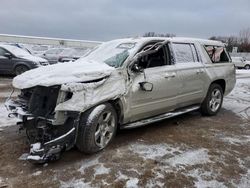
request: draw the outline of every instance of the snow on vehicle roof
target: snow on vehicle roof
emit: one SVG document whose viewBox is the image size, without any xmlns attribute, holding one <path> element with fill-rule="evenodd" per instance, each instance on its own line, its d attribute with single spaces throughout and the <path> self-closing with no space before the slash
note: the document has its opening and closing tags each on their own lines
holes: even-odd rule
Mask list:
<svg viewBox="0 0 250 188">
<path fill-rule="evenodd" d="M 211 40 L 205 39 L 194 38 L 176 37 L 134 37 L 136 38 L 131 38 L 117 39 L 113 41 L 115 41 L 123 43 L 135 42 L 139 43 L 143 43 L 152 41 L 156 40 L 163 41 L 168 41 L 168 40 L 172 42 L 187 42 L 192 43 L 197 42 L 204 45 L 209 45 L 224 46 L 225 44 L 220 41 Z"/>
<path fill-rule="evenodd" d="M 7 50 L 13 54 L 18 57 L 31 56 L 31 54 L 30 54 L 26 51 L 25 50 L 20 48 L 13 45 L 2 44 L 1 46 L 0 44 L 0 48 L 1 47 Z"/>
</svg>

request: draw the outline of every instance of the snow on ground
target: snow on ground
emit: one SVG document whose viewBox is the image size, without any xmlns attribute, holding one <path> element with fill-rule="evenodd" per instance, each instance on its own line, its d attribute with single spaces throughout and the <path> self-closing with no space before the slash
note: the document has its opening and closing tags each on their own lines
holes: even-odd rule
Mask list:
<svg viewBox="0 0 250 188">
<path fill-rule="evenodd" d="M 185 178 L 192 179 L 195 187 L 227 187 L 226 183 L 228 182 L 235 187 L 249 187 L 250 183 L 250 172 L 249 167 L 250 161 L 250 157 L 241 156 L 238 151 L 231 148 L 238 147 L 247 149 L 250 142 L 250 136 L 247 131 L 240 134 L 234 134 L 234 132 L 221 132 L 217 131 L 212 139 L 219 142 L 222 145 L 228 145 L 228 149 L 222 151 L 218 148 L 213 149 L 206 146 L 194 147 L 183 142 L 174 144 L 167 143 L 147 143 L 138 140 L 132 144 L 123 146 L 110 150 L 105 154 L 105 152 L 90 156 L 87 159 L 81 160 L 77 166 L 77 171 L 80 175 L 67 180 L 60 180 L 60 185 L 62 188 L 67 187 L 95 187 L 99 185 L 111 186 L 111 181 L 124 182 L 124 187 L 140 187 L 143 177 L 146 179 L 145 187 L 163 187 L 167 177 L 173 178 L 182 175 L 184 177 L 183 181 L 185 182 Z M 250 112 L 250 71 L 241 70 L 237 70 L 237 74 L 241 76 L 237 81 L 236 86 L 230 95 L 226 96 L 224 101 L 223 108 L 236 114 L 242 118 L 243 122 L 242 126 L 249 126 Z M 11 119 L 7 117 L 8 113 L 2 103 L 0 106 L 0 127 L 11 125 L 15 125 L 16 119 Z M 243 171 L 239 171 L 239 177 L 234 179 L 225 179 L 227 178 L 222 170 L 230 165 L 234 163 Z M 42 171 L 36 171 L 31 176 L 38 177 L 44 174 Z M 0 177 L 0 186 L 4 179 Z M 108 160 L 104 159 L 108 152 Z M 231 159 L 236 159 L 236 161 L 231 161 Z M 149 171 L 149 176 L 145 176 Z M 56 176 L 60 173 L 55 172 Z"/>
<path fill-rule="evenodd" d="M 193 177 L 197 186 L 203 185 L 215 187 L 212 185 L 218 185 L 220 188 L 221 183 L 215 180 L 211 181 L 206 181 L 207 176 L 214 178 L 212 173 L 208 171 L 203 172 L 203 169 L 198 167 L 203 164 L 208 164 L 212 163 L 207 149 L 202 148 L 196 149 L 192 149 L 187 146 L 183 145 L 182 148 L 177 147 L 173 145 L 164 144 L 148 145 L 143 144 L 137 143 L 131 146 L 131 150 L 136 153 L 145 160 L 153 160 L 160 164 L 153 169 L 156 175 L 151 181 L 155 185 L 162 185 L 160 180 L 164 178 L 164 173 L 173 173 L 182 172 L 184 175 Z M 185 169 L 191 169 L 190 171 L 186 171 Z"/>
<path fill-rule="evenodd" d="M 238 78 L 234 89 L 229 95 L 225 97 L 223 105 L 224 108 L 228 110 L 232 111 L 246 120 L 250 118 L 250 75 L 250 71 L 248 70 L 237 70 L 237 75 L 244 75 L 245 78 Z"/>
<path fill-rule="evenodd" d="M 233 145 L 244 145 L 250 143 L 250 136 L 246 135 L 241 135 L 243 136 L 238 137 L 240 136 L 236 136 L 230 137 L 229 136 L 223 137 L 221 139 L 222 141 L 227 142 Z"/>
<path fill-rule="evenodd" d="M 73 179 L 73 180 L 66 182 L 61 181 L 61 186 L 59 187 L 64 188 L 92 188 L 92 186 L 90 186 L 90 183 L 86 183 L 85 184 L 84 179 Z"/>
<path fill-rule="evenodd" d="M 16 120 L 16 118 L 12 118 L 8 117 L 9 112 L 8 112 L 3 103 L 0 103 L 0 128 L 2 127 L 16 125 L 17 118 Z"/>
<path fill-rule="evenodd" d="M 237 77 L 240 78 L 249 78 L 250 76 L 250 70 L 247 70 L 237 69 L 236 72 Z"/>
</svg>

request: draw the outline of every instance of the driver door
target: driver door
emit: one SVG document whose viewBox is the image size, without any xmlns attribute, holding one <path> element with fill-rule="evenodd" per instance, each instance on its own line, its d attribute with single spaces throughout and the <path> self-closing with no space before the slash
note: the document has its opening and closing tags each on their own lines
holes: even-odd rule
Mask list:
<svg viewBox="0 0 250 188">
<path fill-rule="evenodd" d="M 180 86 L 180 81 L 177 74 L 175 65 L 170 63 L 170 60 L 167 46 L 164 46 L 154 53 L 142 58 L 138 65 L 144 67 L 144 72 L 140 73 L 134 73 L 133 81 L 131 85 L 130 92 L 130 122 L 162 114 L 168 111 L 174 110 L 176 106 L 177 97 Z M 140 83 L 145 82 L 152 83 L 153 87 L 152 91 L 146 91 L 141 88 Z"/>
</svg>

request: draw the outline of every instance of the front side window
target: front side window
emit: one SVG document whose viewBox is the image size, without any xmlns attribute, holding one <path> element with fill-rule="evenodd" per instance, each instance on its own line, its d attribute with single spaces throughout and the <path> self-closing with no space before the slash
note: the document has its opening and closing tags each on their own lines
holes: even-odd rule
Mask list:
<svg viewBox="0 0 250 188">
<path fill-rule="evenodd" d="M 172 44 L 176 59 L 176 63 L 181 63 L 194 62 L 198 62 L 199 60 L 197 54 L 197 52 L 194 45 L 192 44 L 176 43 L 174 43 Z"/>
<path fill-rule="evenodd" d="M 149 68 L 158 67 L 162 66 L 167 65 L 169 64 L 167 59 L 168 59 L 166 55 L 165 49 L 166 47 L 164 46 L 159 49 L 159 50 L 155 52 L 144 56 L 139 59 L 138 66 L 144 69 Z M 144 47 L 144 50 L 150 48 L 151 45 Z"/>
<path fill-rule="evenodd" d="M 229 56 L 225 48 L 221 46 L 214 46 L 206 45 L 208 46 L 204 46 L 210 58 L 213 63 L 230 62 Z"/>
</svg>

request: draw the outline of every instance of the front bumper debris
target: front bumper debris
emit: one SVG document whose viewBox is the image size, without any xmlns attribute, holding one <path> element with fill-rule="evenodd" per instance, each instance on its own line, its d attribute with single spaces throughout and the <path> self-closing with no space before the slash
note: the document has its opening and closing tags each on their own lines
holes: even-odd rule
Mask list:
<svg viewBox="0 0 250 188">
<path fill-rule="evenodd" d="M 27 160 L 33 163 L 44 163 L 48 161 L 53 161 L 59 159 L 62 152 L 71 149 L 75 144 L 79 121 L 79 113 L 74 113 L 68 116 L 70 120 L 61 125 L 51 125 L 53 120 L 42 117 L 37 117 L 33 115 L 26 111 L 26 110 L 19 101 L 8 100 L 4 103 L 6 107 L 10 112 L 9 116 L 14 116 L 21 120 L 17 123 L 20 127 L 20 130 L 26 129 L 26 133 L 30 144 L 30 151 L 28 155 L 23 155 L 21 160 Z"/>
<path fill-rule="evenodd" d="M 33 163 L 44 163 L 48 161 L 52 161 L 57 160 L 60 158 L 61 153 L 67 149 L 67 146 L 64 145 L 66 139 L 67 140 L 71 140 L 75 135 L 75 128 L 72 128 L 70 131 L 63 135 L 50 141 L 43 144 L 39 143 L 31 144 L 30 153 L 27 157 L 26 160 L 27 160 Z"/>
</svg>

